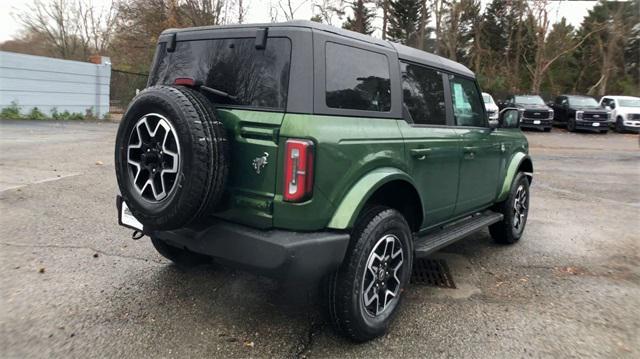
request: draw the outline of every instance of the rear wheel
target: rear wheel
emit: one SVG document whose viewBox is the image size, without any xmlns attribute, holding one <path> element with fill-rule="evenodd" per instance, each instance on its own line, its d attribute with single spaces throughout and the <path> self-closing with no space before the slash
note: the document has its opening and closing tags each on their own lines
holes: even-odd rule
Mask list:
<svg viewBox="0 0 640 359">
<path fill-rule="evenodd" d="M 206 264 L 211 262 L 211 257 L 188 251 L 187 249 L 175 247 L 168 244 L 164 241 L 153 236 L 152 235 L 151 241 L 155 249 L 164 257 L 181 266 L 194 266 L 202 264 Z"/>
<path fill-rule="evenodd" d="M 493 210 L 504 215 L 503 220 L 494 224 L 489 227 L 490 233 L 493 239 L 500 243 L 507 244 L 512 244 L 518 241 L 522 235 L 527 221 L 529 206 L 529 181 L 523 172 L 519 172 L 514 179 L 508 197 L 504 201 L 495 205 Z"/>
<path fill-rule="evenodd" d="M 375 206 L 365 211 L 353 231 L 350 245 L 342 265 L 336 272 L 328 276 L 325 282 L 325 291 L 328 313 L 330 320 L 337 331 L 355 341 L 366 341 L 385 334 L 399 307 L 402 293 L 408 284 L 412 268 L 413 254 L 410 228 L 404 217 L 396 210 L 382 206 Z"/>
</svg>

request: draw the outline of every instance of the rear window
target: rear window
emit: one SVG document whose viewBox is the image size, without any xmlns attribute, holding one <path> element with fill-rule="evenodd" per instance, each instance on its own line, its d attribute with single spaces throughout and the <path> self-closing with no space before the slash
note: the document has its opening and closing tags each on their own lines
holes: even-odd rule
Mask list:
<svg viewBox="0 0 640 359">
<path fill-rule="evenodd" d="M 381 54 L 344 45 L 328 42 L 326 46 L 326 103 L 328 107 L 334 108 L 373 111 L 386 112 L 390 111 L 391 104 L 389 64 L 387 57 Z"/>
<path fill-rule="evenodd" d="M 215 102 L 224 104 L 276 109 L 284 109 L 286 105 L 290 68 L 291 42 L 286 38 L 269 38 L 265 49 L 255 49 L 255 38 L 238 38 L 234 39 L 220 39 L 177 42 L 175 52 L 168 53 L 159 48 L 162 53 L 159 57 L 155 72 L 152 76 L 151 85 L 164 84 L 173 84 L 176 78 L 192 78 L 207 86 L 227 93 L 235 98 L 216 96 Z"/>
</svg>

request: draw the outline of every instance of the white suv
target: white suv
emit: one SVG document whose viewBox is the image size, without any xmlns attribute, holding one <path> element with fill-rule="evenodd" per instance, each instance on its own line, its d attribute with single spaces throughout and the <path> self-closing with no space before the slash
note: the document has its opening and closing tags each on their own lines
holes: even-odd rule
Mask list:
<svg viewBox="0 0 640 359">
<path fill-rule="evenodd" d="M 620 132 L 629 131 L 640 132 L 640 97 L 624 96 L 605 96 L 600 99 L 600 104 L 602 107 L 611 110 L 610 117 L 615 122 L 615 131 Z"/>
<path fill-rule="evenodd" d="M 499 109 L 491 95 L 483 92 L 482 94 L 483 100 L 488 117 L 492 120 L 497 120 L 499 116 Z"/>
</svg>

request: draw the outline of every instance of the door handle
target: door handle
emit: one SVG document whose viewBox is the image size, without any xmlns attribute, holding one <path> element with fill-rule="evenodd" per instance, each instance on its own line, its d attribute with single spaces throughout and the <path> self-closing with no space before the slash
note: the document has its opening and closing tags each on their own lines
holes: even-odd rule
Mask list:
<svg viewBox="0 0 640 359">
<path fill-rule="evenodd" d="M 476 149 L 477 151 L 478 147 L 471 146 L 467 146 L 463 148 L 463 149 L 467 159 L 474 159 L 475 157 Z"/>
<path fill-rule="evenodd" d="M 432 149 L 428 148 L 418 148 L 416 149 L 411 149 L 410 152 L 412 156 L 413 157 L 419 160 L 423 160 L 430 155 Z"/>
</svg>

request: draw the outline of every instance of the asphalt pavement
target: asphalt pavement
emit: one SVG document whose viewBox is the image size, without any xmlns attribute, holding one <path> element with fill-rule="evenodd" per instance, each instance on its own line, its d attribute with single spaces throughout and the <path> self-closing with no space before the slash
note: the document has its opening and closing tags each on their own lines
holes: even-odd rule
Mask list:
<svg viewBox="0 0 640 359">
<path fill-rule="evenodd" d="M 299 288 L 286 288 L 271 280 L 215 265 L 186 269 L 177 267 L 156 253 L 148 239 L 132 240 L 130 230 L 117 226 L 113 146 L 117 125 L 112 123 L 0 121 L 0 358 L 47 357 L 167 357 L 289 357 L 486 358 L 557 357 L 639 358 L 640 352 L 640 155 L 638 135 L 571 133 L 555 128 L 552 133 L 527 132 L 534 164 L 531 211 L 523 239 L 513 247 L 494 244 L 485 230 L 442 250 L 437 256 L 447 261 L 457 289 L 412 285 L 406 292 L 402 310 L 387 336 L 364 344 L 354 344 L 334 334 L 321 315 L 315 295 Z"/>
</svg>

